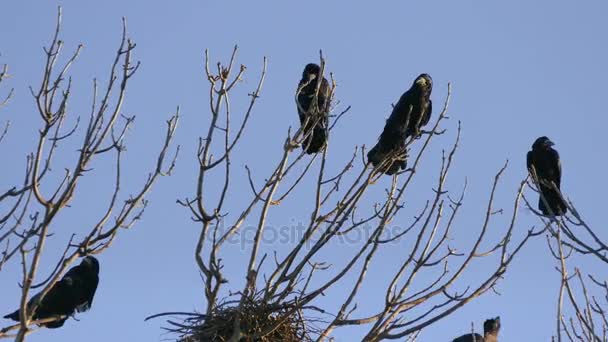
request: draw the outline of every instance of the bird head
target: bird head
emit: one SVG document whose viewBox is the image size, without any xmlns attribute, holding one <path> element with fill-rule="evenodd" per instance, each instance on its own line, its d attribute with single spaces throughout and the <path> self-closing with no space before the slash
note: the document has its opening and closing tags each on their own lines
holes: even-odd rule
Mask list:
<svg viewBox="0 0 608 342">
<path fill-rule="evenodd" d="M 304 69 L 302 77 L 305 80 L 311 81 L 315 79 L 320 73 L 321 69 L 320 66 L 314 63 L 308 63 Z"/>
<path fill-rule="evenodd" d="M 429 91 L 432 90 L 432 80 L 431 76 L 425 73 L 423 73 L 418 76 L 414 82 L 414 85 L 422 89 L 425 89 Z"/>
<path fill-rule="evenodd" d="M 487 319 L 484 323 L 484 334 L 490 334 L 497 335 L 500 328 L 501 327 L 500 322 L 500 318 L 498 315 L 497 317 L 489 319 Z"/>
<path fill-rule="evenodd" d="M 91 256 L 86 256 L 82 261 L 80 265 L 83 266 L 97 274 L 99 273 L 99 263 L 97 259 L 95 257 Z"/>
<path fill-rule="evenodd" d="M 533 150 L 537 150 L 548 149 L 553 146 L 555 145 L 548 137 L 544 136 L 543 136 L 541 137 L 540 137 L 533 143 L 532 148 Z"/>
</svg>

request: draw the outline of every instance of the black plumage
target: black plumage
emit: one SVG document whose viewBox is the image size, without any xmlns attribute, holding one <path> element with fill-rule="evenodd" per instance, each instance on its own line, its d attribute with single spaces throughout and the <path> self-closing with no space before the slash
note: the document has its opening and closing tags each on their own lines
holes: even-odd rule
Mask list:
<svg viewBox="0 0 608 342">
<path fill-rule="evenodd" d="M 485 342 L 483 336 L 479 334 L 475 333 L 470 333 L 461 336 L 453 340 L 453 342 Z"/>
<path fill-rule="evenodd" d="M 69 316 L 73 315 L 75 311 L 82 312 L 87 311 L 91 306 L 99 280 L 99 263 L 97 259 L 91 256 L 86 256 L 79 265 L 73 267 L 57 282 L 53 286 L 42 300 L 36 311 L 32 317 L 33 321 L 48 318 L 55 316 L 66 316 L 65 318 L 42 324 L 48 328 L 57 328 L 62 326 Z M 19 321 L 20 309 L 3 317 L 5 318 Z M 29 300 L 28 307 L 41 295 L 38 293 Z"/>
<path fill-rule="evenodd" d="M 537 138 L 532 146 L 532 150 L 527 153 L 527 165 L 528 169 L 533 176 L 532 168 L 533 166 L 537 177 L 536 181 L 539 185 L 542 194 L 550 207 L 547 208 L 543 199 L 539 195 L 538 209 L 545 215 L 551 215 L 551 210 L 554 215 L 564 215 L 567 211 L 567 206 L 559 192 L 555 189 L 551 183 L 554 183 L 559 191 L 561 183 L 561 164 L 558 152 L 551 147 L 555 144 L 548 138 L 545 136 Z"/>
<path fill-rule="evenodd" d="M 367 154 L 368 159 L 375 168 L 388 157 L 392 158 L 382 168 L 382 172 L 391 175 L 406 167 L 405 152 L 405 142 L 408 137 L 417 138 L 420 134 L 420 129 L 429 122 L 432 110 L 432 102 L 430 98 L 432 90 L 432 78 L 427 74 L 421 74 L 415 80 L 410 89 L 405 92 L 394 107 L 391 114 L 387 120 L 383 130 L 377 143 Z"/>
<path fill-rule="evenodd" d="M 484 323 L 484 337 L 476 333 L 471 333 L 463 335 L 453 340 L 452 342 L 498 342 L 498 335 L 500 328 L 500 316 L 495 318 L 486 320 Z"/>
<path fill-rule="evenodd" d="M 328 135 L 328 117 L 330 106 L 331 96 L 329 83 L 325 77 L 322 78 L 320 65 L 312 63 L 306 65 L 303 72 L 302 77 L 298 85 L 298 91 L 297 96 L 298 108 L 297 108 L 301 125 L 303 125 L 303 135 L 305 138 L 302 143 L 302 148 L 309 154 L 318 153 L 326 146 Z M 321 79 L 318 92 L 316 96 L 316 103 L 314 102 L 319 76 Z"/>
</svg>

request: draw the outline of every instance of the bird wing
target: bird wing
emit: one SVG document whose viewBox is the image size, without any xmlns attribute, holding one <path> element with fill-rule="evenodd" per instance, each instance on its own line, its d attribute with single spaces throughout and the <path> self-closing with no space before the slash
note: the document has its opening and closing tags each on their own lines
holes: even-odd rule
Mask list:
<svg viewBox="0 0 608 342">
<path fill-rule="evenodd" d="M 427 108 L 421 121 L 420 126 L 421 127 L 427 125 L 430 120 L 430 119 L 432 112 L 432 101 L 429 99 Z"/>
<path fill-rule="evenodd" d="M 533 152 L 531 151 L 530 150 L 527 154 L 527 169 L 529 170 L 530 176 L 531 174 L 534 178 L 534 174 L 532 170 L 533 164 Z"/>
<path fill-rule="evenodd" d="M 331 103 L 331 90 L 328 82 L 326 78 L 323 78 L 319 92 L 318 97 L 318 107 L 322 118 L 317 126 L 327 129 L 329 126 L 329 114 Z"/>
<path fill-rule="evenodd" d="M 86 300 L 84 303 L 80 303 L 76 308 L 78 312 L 83 312 L 89 310 L 92 305 L 93 299 L 98 285 L 99 279 L 97 275 L 92 275 L 88 277 L 83 277 L 81 284 L 81 289 L 84 296 Z"/>
<path fill-rule="evenodd" d="M 63 278 L 53 285 L 49 291 L 42 300 L 36 311 L 34 318 L 39 319 L 47 318 L 56 315 L 72 315 L 74 308 L 73 291 L 76 284 L 75 279 L 70 275 L 69 277 L 66 273 Z M 40 293 L 30 299 L 30 303 L 35 302 L 40 295 Z"/>
<path fill-rule="evenodd" d="M 308 96 L 305 91 L 305 86 L 306 80 L 302 79 L 298 84 L 298 87 L 296 91 L 297 107 L 298 114 L 301 124 L 303 124 L 306 118 L 306 112 L 310 104 L 310 100 Z"/>
<path fill-rule="evenodd" d="M 413 105 L 409 101 L 405 94 L 404 94 L 397 103 L 394 107 L 388 119 L 386 120 L 385 129 L 397 133 L 404 133 L 407 129 L 406 122 L 409 126 L 409 122 L 413 109 Z"/>
<path fill-rule="evenodd" d="M 558 189 L 560 188 L 561 184 L 561 163 L 560 159 L 559 154 L 557 151 L 552 149 L 551 155 L 552 155 L 551 161 L 552 163 L 552 169 L 555 170 L 555 179 L 552 179 L 555 183 Z"/>
<path fill-rule="evenodd" d="M 329 102 L 330 100 L 330 88 L 329 83 L 326 78 L 323 77 L 320 87 L 318 95 L 318 107 L 321 112 L 325 115 L 328 113 L 330 104 Z"/>
</svg>

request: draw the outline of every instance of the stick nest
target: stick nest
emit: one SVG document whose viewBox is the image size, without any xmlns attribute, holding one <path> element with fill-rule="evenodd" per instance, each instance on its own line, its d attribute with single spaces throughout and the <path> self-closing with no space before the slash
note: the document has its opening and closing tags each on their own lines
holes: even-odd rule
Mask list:
<svg viewBox="0 0 608 342">
<path fill-rule="evenodd" d="M 242 335 L 240 342 L 271 342 L 279 341 L 290 342 L 313 341 L 309 334 L 312 329 L 310 322 L 304 316 L 301 310 L 294 309 L 295 305 L 284 304 L 280 306 L 269 305 L 258 300 L 248 300 L 243 303 L 242 309 L 238 310 L 238 302 L 233 301 L 219 306 L 211 316 L 199 314 L 187 318 L 181 323 L 168 321 L 174 328 L 168 329 L 179 334 L 178 342 L 229 341 L 233 334 L 236 315 L 240 313 L 240 327 Z"/>
</svg>

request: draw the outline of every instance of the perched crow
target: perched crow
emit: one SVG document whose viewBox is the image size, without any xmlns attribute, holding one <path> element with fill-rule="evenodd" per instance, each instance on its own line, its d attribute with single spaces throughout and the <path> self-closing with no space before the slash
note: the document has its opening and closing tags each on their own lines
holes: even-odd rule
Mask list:
<svg viewBox="0 0 608 342">
<path fill-rule="evenodd" d="M 91 306 L 98 283 L 99 263 L 97 259 L 91 256 L 86 256 L 79 265 L 72 268 L 64 275 L 62 279 L 54 284 L 37 308 L 31 319 L 38 320 L 60 315 L 66 317 L 62 319 L 42 324 L 48 328 L 57 328 L 63 326 L 66 319 L 76 311 L 81 312 L 88 310 Z M 20 313 L 17 309 L 16 311 L 3 317 L 13 320 L 20 321 Z M 29 300 L 28 307 L 41 295 L 38 293 Z"/>
<path fill-rule="evenodd" d="M 484 322 L 484 336 L 474 333 L 463 335 L 453 340 L 453 342 L 498 342 L 498 335 L 500 327 L 500 316 L 493 319 L 489 319 Z"/>
<path fill-rule="evenodd" d="M 532 150 L 527 153 L 527 168 L 533 176 L 532 167 L 533 165 L 538 179 L 535 179 L 540 186 L 540 190 L 548 204 L 553 214 L 560 216 L 567 212 L 567 207 L 560 194 L 551 184 L 552 181 L 558 189 L 560 189 L 561 177 L 561 165 L 558 152 L 551 147 L 555 144 L 545 136 L 536 139 L 532 146 Z M 546 207 L 542 197 L 539 197 L 538 209 L 545 215 L 550 215 L 549 208 Z"/>
<path fill-rule="evenodd" d="M 429 122 L 432 110 L 432 103 L 430 99 L 432 88 L 432 78 L 427 74 L 421 74 L 416 79 L 410 89 L 404 93 L 394 107 L 392 112 L 386 123 L 378 142 L 367 154 L 368 160 L 376 167 L 388 156 L 393 156 L 393 161 L 386 164 L 383 168 L 382 172 L 391 175 L 406 167 L 405 154 L 405 142 L 406 138 L 411 137 L 415 138 L 419 136 L 421 127 L 425 125 Z M 401 154 L 401 157 L 395 157 Z"/>
<path fill-rule="evenodd" d="M 328 127 L 328 117 L 330 106 L 330 87 L 326 78 L 322 77 L 319 89 L 317 96 L 317 101 L 316 105 L 313 103 L 317 87 L 318 77 L 322 76 L 320 66 L 311 62 L 304 69 L 303 74 L 298 86 L 299 93 L 297 95 L 298 108 L 297 108 L 301 125 L 304 125 L 303 133 L 306 138 L 303 140 L 302 147 L 308 154 L 317 153 L 323 149 L 327 143 Z"/>
</svg>

